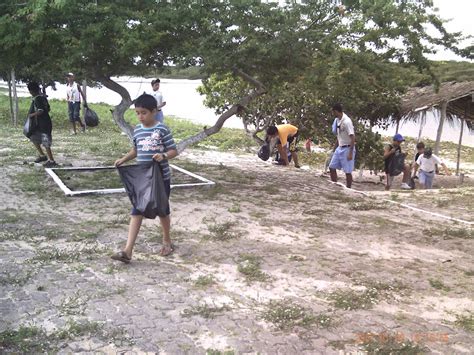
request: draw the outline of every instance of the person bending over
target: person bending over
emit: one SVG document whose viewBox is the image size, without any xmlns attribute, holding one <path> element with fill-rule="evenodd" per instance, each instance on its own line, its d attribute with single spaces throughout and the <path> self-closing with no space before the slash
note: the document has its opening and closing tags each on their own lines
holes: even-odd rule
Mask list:
<svg viewBox="0 0 474 355">
<path fill-rule="evenodd" d="M 273 146 L 272 143 L 276 144 L 280 157 L 283 159 L 283 165 L 289 166 L 288 154 L 286 146 L 288 142 L 289 146 L 288 150 L 291 154 L 293 160 L 296 168 L 300 168 L 298 161 L 297 148 L 298 132 L 298 128 L 290 124 L 282 124 L 280 125 L 272 126 L 268 127 L 266 134 L 267 134 L 267 141 L 271 141 L 270 145 Z"/>
</svg>

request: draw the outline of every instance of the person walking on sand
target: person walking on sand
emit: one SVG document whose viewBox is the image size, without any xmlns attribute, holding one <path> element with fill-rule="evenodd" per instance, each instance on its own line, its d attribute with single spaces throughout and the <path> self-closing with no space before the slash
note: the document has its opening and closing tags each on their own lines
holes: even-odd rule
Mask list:
<svg viewBox="0 0 474 355">
<path fill-rule="evenodd" d="M 447 167 L 439 157 L 433 154 L 431 148 L 426 148 L 422 154 L 417 158 L 415 166 L 414 172 L 415 176 L 418 169 L 420 169 L 419 176 L 419 181 L 422 188 L 428 189 L 432 189 L 434 177 L 435 176 L 436 164 L 441 165 L 444 169 L 447 176 L 451 175 L 451 173 Z"/>
<path fill-rule="evenodd" d="M 335 126 L 337 137 L 336 143 L 337 147 L 332 155 L 329 167 L 331 179 L 333 182 L 337 182 L 337 170 L 343 170 L 346 176 L 346 187 L 351 188 L 353 179 L 352 172 L 354 170 L 355 152 L 355 135 L 353 123 L 349 117 L 343 112 L 343 107 L 339 102 L 332 106 L 332 113 L 336 118 L 333 124 L 333 128 Z"/>
<path fill-rule="evenodd" d="M 37 123 L 36 128 L 33 133 L 29 138 L 32 143 L 33 143 L 39 154 L 38 158 L 34 161 L 37 163 L 45 162 L 44 166 L 48 168 L 57 166 L 53 156 L 51 148 L 52 142 L 52 122 L 49 114 L 50 106 L 46 97 L 41 94 L 40 85 L 36 82 L 31 82 L 26 85 L 33 99 L 29 109 L 28 118 L 31 119 L 35 119 Z M 47 156 L 45 155 L 41 145 L 45 148 Z"/>
<path fill-rule="evenodd" d="M 138 164 L 151 162 L 152 160 L 159 162 L 162 172 L 167 197 L 169 200 L 170 190 L 170 172 L 168 160 L 172 159 L 178 155 L 175 143 L 169 128 L 162 123 L 156 121 L 155 117 L 157 110 L 157 103 L 154 97 L 145 93 L 135 100 L 135 110 L 140 122 L 134 129 L 133 140 L 134 147 L 123 157 L 119 159 L 115 162 L 115 166 L 118 167 L 130 160 L 137 158 Z M 127 241 L 123 250 L 113 255 L 112 259 L 128 263 L 131 261 L 133 250 L 144 216 L 136 209 L 132 208 Z M 173 248 L 170 237 L 170 212 L 168 208 L 167 217 L 159 217 L 163 233 L 163 245 L 160 251 L 160 255 L 165 256 L 169 255 L 173 252 Z"/>
<path fill-rule="evenodd" d="M 159 78 L 152 80 L 151 84 L 153 91 L 152 96 L 156 99 L 157 103 L 157 112 L 155 118 L 157 121 L 163 123 L 164 121 L 164 115 L 162 109 L 166 104 L 166 103 L 160 90 L 160 79 Z"/>
<path fill-rule="evenodd" d="M 287 142 L 289 145 L 288 149 L 294 162 L 295 168 L 300 168 L 298 161 L 297 148 L 297 142 L 299 135 L 298 128 L 290 124 L 280 124 L 282 125 L 271 126 L 267 128 L 266 135 L 267 133 L 266 141 L 269 142 L 272 147 L 276 145 L 279 155 L 282 160 L 283 165 L 289 166 L 288 154 L 287 147 Z"/>
<path fill-rule="evenodd" d="M 410 179 L 410 165 L 405 164 L 406 153 L 402 153 L 401 147 L 401 143 L 405 141 L 404 137 L 398 133 L 393 136 L 392 144 L 389 144 L 385 147 L 383 156 L 386 176 L 386 183 L 385 190 L 389 191 L 393 183 L 394 178 L 398 175 L 403 172 L 403 177 L 402 182 L 400 186 L 403 189 L 411 189 L 408 183 Z"/>
<path fill-rule="evenodd" d="M 75 135 L 77 134 L 76 127 L 76 122 L 79 123 L 82 132 L 85 132 L 85 126 L 82 122 L 80 118 L 81 95 L 84 100 L 84 106 L 87 107 L 86 99 L 84 94 L 79 84 L 75 82 L 75 76 L 73 73 L 69 73 L 66 75 L 67 81 L 67 92 L 68 112 L 69 120 L 71 123 L 73 131 L 72 133 Z"/>
</svg>

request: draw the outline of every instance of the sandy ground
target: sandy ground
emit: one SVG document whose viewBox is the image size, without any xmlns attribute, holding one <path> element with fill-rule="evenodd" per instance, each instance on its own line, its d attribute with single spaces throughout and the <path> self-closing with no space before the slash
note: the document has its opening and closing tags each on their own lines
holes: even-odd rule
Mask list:
<svg viewBox="0 0 474 355">
<path fill-rule="evenodd" d="M 3 161 L 0 170 L 3 178 L 0 213 L 2 228 L 0 236 L 0 308 L 3 320 L 0 326 L 0 352 L 42 353 L 30 343 L 31 339 L 48 351 L 63 353 L 100 353 L 113 354 L 127 352 L 169 354 L 353 354 L 372 349 L 398 349 L 394 353 L 470 354 L 474 346 L 472 319 L 474 309 L 473 264 L 474 247 L 472 225 L 405 208 L 401 203 L 472 222 L 474 189 L 469 177 L 461 187 L 422 192 L 385 192 L 374 176 L 355 177 L 354 189 L 368 191 L 368 196 L 331 184 L 321 171 L 278 167 L 258 161 L 254 156 L 206 151 L 188 150 L 175 163 L 217 182 L 214 188 L 176 189 L 172 192 L 172 237 L 177 248 L 172 257 L 158 257 L 160 245 L 158 221 L 146 221 L 138 241 L 132 263 L 127 265 L 111 261 L 109 255 L 120 249 L 126 237 L 130 203 L 125 195 L 65 197 L 43 171 L 17 161 Z M 451 187 L 458 185 L 457 177 L 436 177 L 439 184 Z M 36 330 L 23 338 L 16 333 L 21 327 Z M 280 309 L 273 302 L 282 300 Z"/>
</svg>

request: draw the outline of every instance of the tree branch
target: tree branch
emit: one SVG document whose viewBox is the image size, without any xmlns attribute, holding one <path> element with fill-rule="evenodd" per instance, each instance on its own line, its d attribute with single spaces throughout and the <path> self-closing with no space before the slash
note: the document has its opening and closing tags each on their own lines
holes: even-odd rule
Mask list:
<svg viewBox="0 0 474 355">
<path fill-rule="evenodd" d="M 233 68 L 233 73 L 257 88 L 252 92 L 240 99 L 237 103 L 233 104 L 230 108 L 221 114 L 213 126 L 202 131 L 195 135 L 182 140 L 177 146 L 178 153 L 180 153 L 188 146 L 194 144 L 203 140 L 209 136 L 219 132 L 226 120 L 236 114 L 244 107 L 257 97 L 266 93 L 266 89 L 263 84 L 256 79 L 245 73 L 239 69 Z"/>
<path fill-rule="evenodd" d="M 130 140 L 134 139 L 133 138 L 133 127 L 129 123 L 124 120 L 124 114 L 130 106 L 132 102 L 130 95 L 126 88 L 122 86 L 116 82 L 110 79 L 110 77 L 100 76 L 98 79 L 99 82 L 107 88 L 119 94 L 122 99 L 120 103 L 111 111 L 113 118 L 115 122 L 124 133 L 126 133 Z"/>
</svg>

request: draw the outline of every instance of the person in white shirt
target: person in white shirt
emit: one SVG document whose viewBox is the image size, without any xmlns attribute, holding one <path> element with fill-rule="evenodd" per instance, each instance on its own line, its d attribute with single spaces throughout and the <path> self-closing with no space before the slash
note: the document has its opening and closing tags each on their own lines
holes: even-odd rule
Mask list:
<svg viewBox="0 0 474 355">
<path fill-rule="evenodd" d="M 158 122 L 163 123 L 164 121 L 164 115 L 162 109 L 166 104 L 166 102 L 163 97 L 162 93 L 159 91 L 160 87 L 160 79 L 158 78 L 151 82 L 153 93 L 151 94 L 155 99 L 157 102 L 157 112 L 155 118 Z"/>
<path fill-rule="evenodd" d="M 336 169 L 343 170 L 346 175 L 346 186 L 351 189 L 352 181 L 352 171 L 354 170 L 355 152 L 355 134 L 353 124 L 351 120 L 343 111 L 342 105 L 338 103 L 332 106 L 332 112 L 336 117 L 335 123 L 337 136 L 337 145 L 338 145 L 333 154 L 329 166 L 331 178 L 332 182 L 337 182 L 337 174 Z"/>
<path fill-rule="evenodd" d="M 436 168 L 436 164 L 441 165 L 444 169 L 447 175 L 451 175 L 451 173 L 447 167 L 438 156 L 434 155 L 431 148 L 426 148 L 423 154 L 419 156 L 416 162 L 414 174 L 416 175 L 418 168 L 420 169 L 419 176 L 419 181 L 422 187 L 426 189 L 431 189 L 433 184 L 434 177 Z"/>
<path fill-rule="evenodd" d="M 80 118 L 81 95 L 84 100 L 84 106 L 87 107 L 86 99 L 82 90 L 79 84 L 75 82 L 75 76 L 73 73 L 69 73 L 66 75 L 67 81 L 67 93 L 68 111 L 69 121 L 71 122 L 73 130 L 73 134 L 76 135 L 76 121 L 80 124 L 81 129 L 84 133 L 85 127 Z"/>
</svg>

